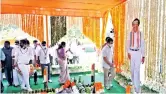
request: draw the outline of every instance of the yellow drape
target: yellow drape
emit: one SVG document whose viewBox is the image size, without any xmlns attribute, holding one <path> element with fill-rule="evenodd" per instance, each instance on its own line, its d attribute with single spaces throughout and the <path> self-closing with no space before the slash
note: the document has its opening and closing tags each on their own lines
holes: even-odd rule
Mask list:
<svg viewBox="0 0 166 94">
<path fill-rule="evenodd" d="M 82 23 L 83 25 L 82 21 L 82 17 L 71 17 L 67 16 L 66 19 L 66 28 L 68 32 L 73 26 L 76 26 L 82 33 Z"/>
<path fill-rule="evenodd" d="M 108 18 L 109 11 L 105 12 L 105 13 L 103 17 L 103 22 L 102 35 L 101 33 L 102 37 L 101 44 L 104 45 L 106 36 L 105 37 L 106 33 L 106 29 Z"/>
<path fill-rule="evenodd" d="M 30 35 L 34 37 L 35 37 L 41 41 L 45 40 L 44 39 L 44 30 L 43 26 L 44 28 L 43 20 L 43 16 L 41 15 L 35 15 L 23 14 L 25 15 L 21 15 L 22 23 L 22 30 L 29 34 Z"/>
<path fill-rule="evenodd" d="M 125 32 L 124 31 L 125 27 L 124 29 L 125 23 L 125 3 L 121 4 L 112 9 L 111 9 L 110 13 L 111 11 L 112 20 L 114 27 L 115 38 L 114 43 L 114 61 L 116 69 L 116 73 L 117 71 L 118 73 L 122 71 L 121 68 L 121 67 L 124 62 L 124 56 L 125 52 L 124 52 L 125 50 L 124 37 Z"/>
<path fill-rule="evenodd" d="M 83 17 L 83 34 L 87 37 L 92 40 L 93 43 L 95 43 L 97 48 L 100 48 L 101 44 L 100 46 L 100 18 L 95 18 L 87 17 Z"/>
</svg>

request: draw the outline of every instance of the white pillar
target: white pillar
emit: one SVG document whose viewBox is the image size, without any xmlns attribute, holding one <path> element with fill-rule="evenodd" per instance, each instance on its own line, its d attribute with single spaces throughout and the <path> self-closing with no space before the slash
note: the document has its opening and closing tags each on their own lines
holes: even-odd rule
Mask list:
<svg viewBox="0 0 166 94">
<path fill-rule="evenodd" d="M 48 36 L 48 44 L 51 45 L 51 25 L 50 16 L 47 16 L 47 23 L 48 29 L 47 27 L 48 31 L 48 33 L 47 31 L 48 35 L 47 38 Z"/>
<path fill-rule="evenodd" d="M 103 20 L 104 19 L 100 18 L 100 37 L 101 40 L 102 35 L 103 24 Z M 100 39 L 100 44 L 102 43 L 102 39 L 101 41 Z"/>
<path fill-rule="evenodd" d="M 47 16 L 43 15 L 43 19 L 44 29 L 44 41 L 47 41 L 47 35 L 46 32 L 47 34 L 46 25 L 47 25 L 46 22 L 46 17 Z"/>
</svg>

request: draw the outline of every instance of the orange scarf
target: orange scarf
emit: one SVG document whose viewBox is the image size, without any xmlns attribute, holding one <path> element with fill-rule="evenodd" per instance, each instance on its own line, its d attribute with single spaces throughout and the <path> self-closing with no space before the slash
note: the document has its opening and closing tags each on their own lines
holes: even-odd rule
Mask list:
<svg viewBox="0 0 166 94">
<path fill-rule="evenodd" d="M 136 32 L 137 34 L 137 48 L 139 48 L 141 43 L 141 32 Z M 134 47 L 134 32 L 131 32 L 130 35 L 130 39 L 131 37 L 130 42 L 130 47 Z"/>
</svg>

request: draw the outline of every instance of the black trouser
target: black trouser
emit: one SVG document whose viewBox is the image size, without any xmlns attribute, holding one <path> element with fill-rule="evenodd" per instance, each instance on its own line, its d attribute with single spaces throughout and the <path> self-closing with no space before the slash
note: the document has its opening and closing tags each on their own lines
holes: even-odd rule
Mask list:
<svg viewBox="0 0 166 94">
<path fill-rule="evenodd" d="M 73 56 L 73 63 L 76 64 L 76 61 L 78 65 L 79 61 L 79 57 L 77 56 Z"/>
<path fill-rule="evenodd" d="M 34 75 L 34 82 L 37 83 L 37 79 L 38 75 L 37 77 L 37 72 L 35 72 Z"/>
<path fill-rule="evenodd" d="M 67 58 L 67 63 L 69 64 L 73 64 L 73 59 L 71 59 Z"/>
<path fill-rule="evenodd" d="M 37 84 L 37 80 L 38 76 L 37 77 L 37 72 L 35 72 L 34 75 L 34 83 Z M 29 83 L 30 81 L 30 76 L 29 78 Z"/>
<path fill-rule="evenodd" d="M 2 81 L 1 82 L 1 94 L 4 90 L 4 87 Z"/>
<path fill-rule="evenodd" d="M 12 69 L 8 68 L 5 68 L 5 76 L 7 80 L 9 85 L 12 85 L 13 81 L 13 77 L 12 74 L 13 76 Z"/>
<path fill-rule="evenodd" d="M 56 64 L 54 65 L 58 65 L 58 58 L 55 59 Z"/>
<path fill-rule="evenodd" d="M 44 69 L 47 65 L 48 69 L 48 79 L 49 81 L 51 76 L 50 69 L 50 64 L 41 64 L 42 74 L 43 77 L 44 75 Z"/>
</svg>

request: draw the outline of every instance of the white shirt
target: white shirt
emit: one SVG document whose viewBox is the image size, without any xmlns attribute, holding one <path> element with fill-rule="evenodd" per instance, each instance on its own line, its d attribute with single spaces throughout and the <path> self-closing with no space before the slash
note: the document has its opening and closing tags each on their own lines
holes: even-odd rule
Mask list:
<svg viewBox="0 0 166 94">
<path fill-rule="evenodd" d="M 41 48 L 38 44 L 37 47 L 32 46 L 34 47 L 32 47 L 34 51 L 33 50 L 34 54 L 35 56 L 36 54 L 36 60 L 38 60 L 38 56 L 40 56 L 38 54 Z"/>
<path fill-rule="evenodd" d="M 71 50 L 74 56 L 77 56 L 77 48 L 78 50 L 77 46 L 78 47 L 76 43 L 77 42 L 72 42 L 71 46 Z"/>
<path fill-rule="evenodd" d="M 15 56 L 16 54 L 17 49 L 21 48 L 17 45 L 16 44 L 12 50 L 12 56 Z"/>
<path fill-rule="evenodd" d="M 50 52 L 51 51 L 47 48 L 43 48 L 41 49 L 40 49 L 38 54 L 40 62 L 40 64 L 49 64 L 50 62 L 49 54 L 50 55 L 51 55 Z"/>
<path fill-rule="evenodd" d="M 70 59 L 73 59 L 73 55 L 69 50 L 67 53 L 67 57 Z"/>
<path fill-rule="evenodd" d="M 54 59 L 58 58 L 57 53 L 58 45 L 56 45 L 51 48 L 52 55 Z"/>
<path fill-rule="evenodd" d="M 34 60 L 35 51 L 34 48 L 33 49 L 30 45 L 29 50 L 32 51 L 33 56 L 32 60 Z"/>
<path fill-rule="evenodd" d="M 29 47 L 24 49 L 19 47 L 16 51 L 16 53 L 15 58 L 17 63 L 20 64 L 29 64 L 29 61 L 33 59 L 34 55 L 33 57 L 33 53 L 32 50 L 29 49 Z"/>
<path fill-rule="evenodd" d="M 54 49 L 55 48 L 51 47 L 49 48 L 48 48 L 50 52 L 51 56 L 54 56 Z"/>
<path fill-rule="evenodd" d="M 80 56 L 82 50 L 81 45 L 78 45 L 76 51 L 76 56 Z"/>
<path fill-rule="evenodd" d="M 105 62 L 103 58 L 106 57 L 107 57 L 108 61 L 111 63 L 112 63 L 113 55 L 113 50 L 111 46 L 111 48 L 107 45 L 105 45 L 102 50 L 102 59 L 103 67 L 109 69 L 110 69 L 110 66 Z"/>
<path fill-rule="evenodd" d="M 130 44 L 132 43 L 129 43 L 133 41 L 130 40 L 131 38 L 130 39 L 131 33 L 130 31 L 128 34 L 127 41 L 127 52 L 130 53 L 131 53 L 131 50 L 129 49 L 139 49 L 140 50 L 143 57 L 145 56 L 145 46 L 144 42 L 145 44 L 144 40 L 144 36 L 142 32 L 141 35 L 141 40 L 140 38 L 141 42 L 140 44 L 142 45 L 138 48 L 136 47 L 138 47 L 137 43 L 138 45 L 137 40 L 137 36 L 138 38 L 137 32 L 133 32 L 132 33 L 134 33 L 134 47 L 130 47 Z M 139 33 L 140 33 L 140 32 L 139 31 Z"/>
</svg>

